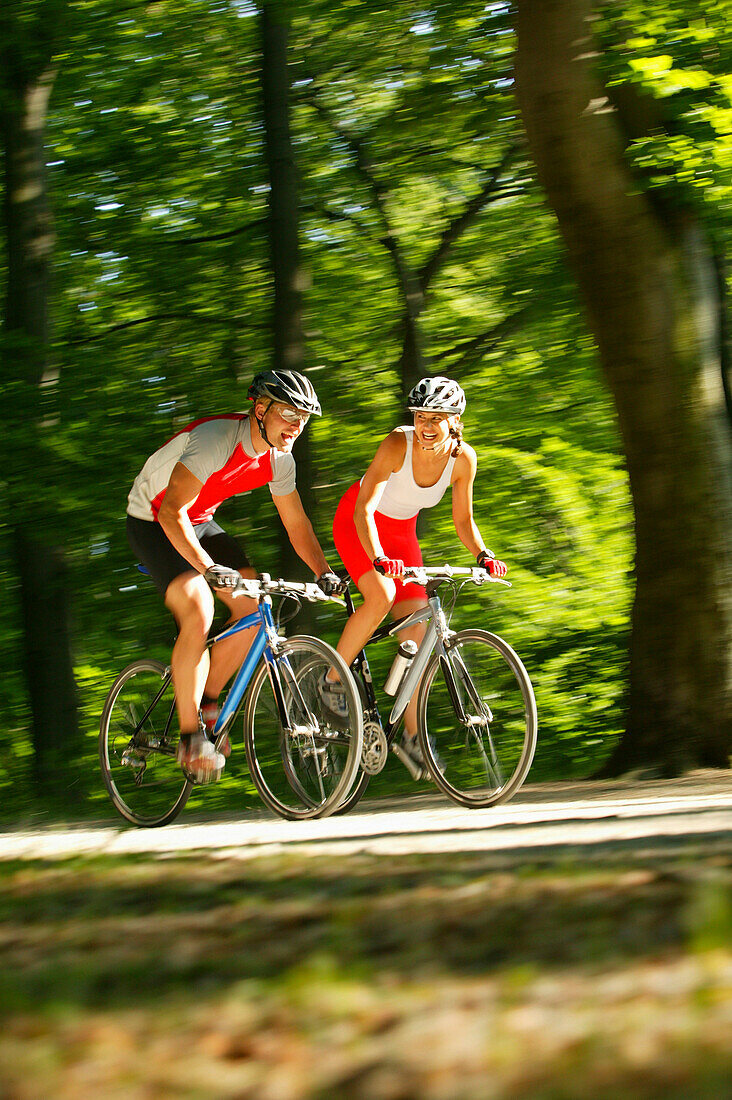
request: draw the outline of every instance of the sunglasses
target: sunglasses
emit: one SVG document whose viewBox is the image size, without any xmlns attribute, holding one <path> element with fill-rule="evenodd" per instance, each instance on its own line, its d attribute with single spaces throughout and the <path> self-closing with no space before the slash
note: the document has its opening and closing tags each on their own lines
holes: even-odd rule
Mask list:
<svg viewBox="0 0 732 1100">
<path fill-rule="evenodd" d="M 279 416 L 288 423 L 293 425 L 298 423 L 307 424 L 310 414 L 298 411 L 290 407 L 285 406 L 276 410 Z"/>
</svg>

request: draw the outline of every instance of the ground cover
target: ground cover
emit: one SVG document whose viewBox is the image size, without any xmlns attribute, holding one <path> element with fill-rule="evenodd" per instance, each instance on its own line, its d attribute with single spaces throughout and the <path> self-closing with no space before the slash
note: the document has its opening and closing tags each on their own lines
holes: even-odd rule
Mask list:
<svg viewBox="0 0 732 1100">
<path fill-rule="evenodd" d="M 720 1097 L 730 1080 L 732 1020 L 732 838 L 716 835 L 634 850 L 601 845 L 580 854 L 549 849 L 526 860 L 509 851 L 384 857 L 362 854 L 340 859 L 303 853 L 241 859 L 234 852 L 80 858 L 0 863 L 0 952 L 6 961 L 0 979 L 5 1018 L 0 1040 L 0 1095 L 10 1100 L 75 1097 L 92 1092 L 107 1098 L 227 1097 L 281 1100 L 330 1097 L 445 1100 L 449 1098 Z"/>
</svg>

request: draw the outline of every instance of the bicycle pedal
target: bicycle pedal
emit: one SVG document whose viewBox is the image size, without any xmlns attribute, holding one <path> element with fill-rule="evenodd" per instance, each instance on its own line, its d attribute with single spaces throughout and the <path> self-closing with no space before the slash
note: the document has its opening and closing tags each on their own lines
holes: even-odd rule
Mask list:
<svg viewBox="0 0 732 1100">
<path fill-rule="evenodd" d="M 208 770 L 204 769 L 196 770 L 192 768 L 184 767 L 183 772 L 188 780 L 197 786 L 205 786 L 213 784 L 220 780 L 224 770 L 223 766 L 222 768 Z"/>
</svg>

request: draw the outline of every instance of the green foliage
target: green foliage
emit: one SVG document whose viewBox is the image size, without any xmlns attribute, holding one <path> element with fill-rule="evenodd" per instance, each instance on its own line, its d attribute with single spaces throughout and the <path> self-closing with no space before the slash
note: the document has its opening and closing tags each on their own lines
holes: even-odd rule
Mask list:
<svg viewBox="0 0 732 1100">
<path fill-rule="evenodd" d="M 632 139 L 628 154 L 640 178 L 655 192 L 663 191 L 664 201 L 696 207 L 719 232 L 729 235 L 732 213 L 732 41 L 727 0 L 711 3 L 687 2 L 670 11 L 667 4 L 629 1 L 620 6 L 604 5 L 600 30 L 605 48 L 603 58 L 610 96 L 614 101 L 621 89 L 620 111 Z"/>
</svg>

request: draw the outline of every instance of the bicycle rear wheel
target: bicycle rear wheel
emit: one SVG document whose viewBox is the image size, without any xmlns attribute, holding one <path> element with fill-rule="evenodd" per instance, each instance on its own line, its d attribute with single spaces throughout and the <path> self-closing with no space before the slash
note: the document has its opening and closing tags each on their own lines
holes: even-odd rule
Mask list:
<svg viewBox="0 0 732 1100">
<path fill-rule="evenodd" d="M 300 636 L 284 641 L 273 665 L 262 661 L 255 674 L 245 703 L 244 726 L 246 755 L 252 780 L 266 805 L 282 817 L 293 820 L 326 816 L 335 811 L 348 794 L 357 773 L 362 751 L 362 716 L 359 698 L 349 668 L 332 647 L 316 638 Z M 343 686 L 347 713 L 342 719 L 330 712 L 321 698 L 318 685 L 325 672 L 335 666 Z M 280 688 L 285 715 L 281 713 L 276 693 Z"/>
<path fill-rule="evenodd" d="M 130 665 L 118 676 L 106 700 L 100 724 L 99 747 L 100 764 L 105 786 L 116 809 L 127 821 L 142 827 L 164 826 L 176 817 L 187 801 L 193 785 L 184 776 L 176 759 L 178 736 L 175 718 L 175 695 L 169 672 L 162 663 L 151 659 L 142 659 Z"/>
<path fill-rule="evenodd" d="M 452 636 L 444 668 L 438 654 L 434 655 L 423 676 L 418 699 L 418 730 L 422 752 L 436 785 L 452 799 L 463 806 L 478 808 L 494 805 L 510 798 L 522 784 L 530 768 L 537 742 L 537 713 L 533 689 L 523 664 L 509 645 L 498 636 L 485 631 L 467 629 Z"/>
</svg>

